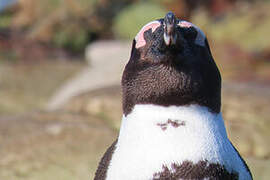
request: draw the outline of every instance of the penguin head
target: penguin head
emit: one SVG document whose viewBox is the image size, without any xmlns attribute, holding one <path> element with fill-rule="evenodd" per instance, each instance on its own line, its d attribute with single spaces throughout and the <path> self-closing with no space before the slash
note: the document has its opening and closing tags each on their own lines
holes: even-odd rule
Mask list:
<svg viewBox="0 0 270 180">
<path fill-rule="evenodd" d="M 212 112 L 219 113 L 221 104 L 221 76 L 212 56 L 205 34 L 198 27 L 191 23 L 183 20 L 177 19 L 173 13 L 169 11 L 164 18 L 153 21 L 145 25 L 137 34 L 133 41 L 130 59 L 125 68 L 122 79 L 123 101 L 123 110 L 125 115 L 129 114 L 136 104 L 151 104 L 165 106 L 182 106 L 194 104 L 205 106 Z"/>
</svg>

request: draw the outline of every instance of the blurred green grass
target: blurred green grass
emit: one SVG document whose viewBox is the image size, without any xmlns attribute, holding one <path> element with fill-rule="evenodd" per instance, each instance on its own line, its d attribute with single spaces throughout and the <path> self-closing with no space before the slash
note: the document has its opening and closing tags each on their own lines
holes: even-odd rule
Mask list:
<svg viewBox="0 0 270 180">
<path fill-rule="evenodd" d="M 115 17 L 114 22 L 114 27 L 113 27 L 116 37 L 127 39 L 133 39 L 142 27 L 149 22 L 163 17 L 166 12 L 167 11 L 158 4 L 155 4 L 147 2 L 141 2 L 130 6 L 122 11 Z"/>
<path fill-rule="evenodd" d="M 270 48 L 269 41 L 270 43 L 270 36 L 267 35 L 270 28 L 270 20 L 269 22 L 270 14 L 270 3 L 257 3 L 250 5 L 250 7 L 245 6 L 241 7 L 240 5 L 237 9 L 234 9 L 219 19 L 215 21 L 211 21 L 205 12 L 199 11 L 193 15 L 192 22 L 202 28 L 206 33 L 209 38 L 215 41 L 215 43 L 227 43 L 229 42 L 237 45 L 247 51 L 256 52 L 260 52 L 264 50 L 269 50 Z"/>
</svg>

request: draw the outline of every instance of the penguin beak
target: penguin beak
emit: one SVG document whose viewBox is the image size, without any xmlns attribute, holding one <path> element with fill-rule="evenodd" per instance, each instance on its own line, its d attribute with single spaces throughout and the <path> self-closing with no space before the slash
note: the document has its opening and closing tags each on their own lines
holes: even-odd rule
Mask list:
<svg viewBox="0 0 270 180">
<path fill-rule="evenodd" d="M 174 45 L 176 44 L 177 37 L 177 33 L 175 32 L 176 28 L 176 20 L 175 16 L 172 12 L 168 12 L 165 16 L 164 21 L 164 41 L 167 46 Z"/>
</svg>

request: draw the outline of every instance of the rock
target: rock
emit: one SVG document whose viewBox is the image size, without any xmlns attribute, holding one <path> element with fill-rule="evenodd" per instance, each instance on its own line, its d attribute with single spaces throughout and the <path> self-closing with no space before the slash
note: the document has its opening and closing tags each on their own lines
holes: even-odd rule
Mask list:
<svg viewBox="0 0 270 180">
<path fill-rule="evenodd" d="M 70 99 L 61 109 L 61 110 L 76 114 L 80 113 L 85 115 L 97 117 L 107 123 L 107 124 L 111 128 L 115 130 L 119 130 L 122 115 L 121 96 L 121 89 L 120 85 L 116 86 L 112 86 L 105 88 L 100 89 L 79 95 L 75 97 Z"/>
<path fill-rule="evenodd" d="M 58 90 L 52 97 L 49 101 L 47 108 L 49 110 L 54 110 L 59 109 L 71 98 L 83 93 L 88 92 L 110 86 L 120 85 L 122 72 L 127 61 L 128 61 L 131 47 L 131 42 L 113 41 L 100 41 L 87 46 L 85 54 L 86 58 L 89 65 L 83 70 L 70 80 L 61 87 Z"/>
<path fill-rule="evenodd" d="M 62 132 L 63 128 L 64 127 L 60 124 L 52 124 L 54 125 L 50 125 L 46 127 L 46 132 L 51 135 L 55 135 L 55 136 L 60 134 Z"/>
</svg>

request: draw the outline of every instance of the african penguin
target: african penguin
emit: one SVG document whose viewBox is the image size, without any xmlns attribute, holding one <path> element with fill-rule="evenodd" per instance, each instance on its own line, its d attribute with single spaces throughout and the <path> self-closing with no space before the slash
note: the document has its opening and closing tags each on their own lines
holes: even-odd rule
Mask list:
<svg viewBox="0 0 270 180">
<path fill-rule="evenodd" d="M 123 109 L 123 118 L 118 138 L 107 151 L 101 161 L 95 175 L 95 180 L 176 180 L 180 179 L 241 180 L 248 180 L 253 179 L 248 167 L 228 138 L 221 113 L 221 76 L 211 54 L 207 40 L 203 32 L 196 26 L 189 22 L 177 19 L 173 13 L 169 11 L 164 18 L 146 24 L 139 32 L 133 41 L 130 59 L 125 68 L 122 79 Z"/>
</svg>

